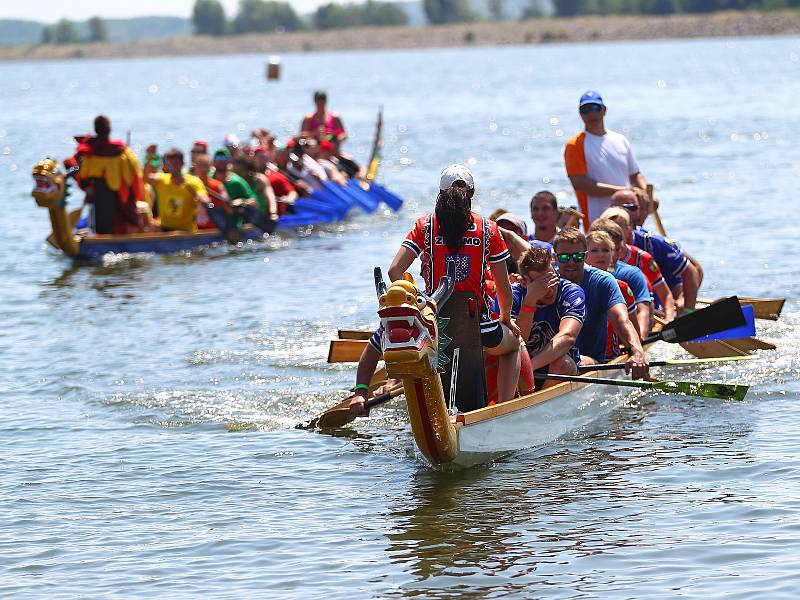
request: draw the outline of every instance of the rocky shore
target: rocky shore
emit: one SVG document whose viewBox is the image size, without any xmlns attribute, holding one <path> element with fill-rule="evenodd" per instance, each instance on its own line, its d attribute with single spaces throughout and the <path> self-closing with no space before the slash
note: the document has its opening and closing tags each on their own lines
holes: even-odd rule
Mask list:
<svg viewBox="0 0 800 600">
<path fill-rule="evenodd" d="M 629 16 L 551 18 L 509 23 L 488 22 L 422 27 L 361 28 L 345 30 L 263 34 L 221 37 L 196 36 L 166 40 L 119 43 L 84 44 L 13 47 L 0 50 L 0 60 L 35 60 L 238 54 L 256 53 L 269 54 L 292 52 L 484 46 L 625 40 L 711 37 L 800 35 L 800 11 L 779 12 L 730 12 L 707 15 Z"/>
</svg>

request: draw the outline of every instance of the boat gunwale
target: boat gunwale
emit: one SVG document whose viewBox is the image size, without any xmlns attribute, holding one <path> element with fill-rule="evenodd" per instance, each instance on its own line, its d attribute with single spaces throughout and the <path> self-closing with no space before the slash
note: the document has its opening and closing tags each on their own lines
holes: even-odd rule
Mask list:
<svg viewBox="0 0 800 600">
<path fill-rule="evenodd" d="M 530 393 L 524 396 L 471 411 L 455 415 L 451 420 L 454 425 L 469 426 L 519 411 L 560 397 L 591 385 L 601 385 L 588 383 L 565 381 L 554 386 Z M 623 355 L 608 362 L 617 363 L 626 361 L 629 356 Z M 588 371 L 579 375 L 597 376 L 599 371 Z"/>
</svg>

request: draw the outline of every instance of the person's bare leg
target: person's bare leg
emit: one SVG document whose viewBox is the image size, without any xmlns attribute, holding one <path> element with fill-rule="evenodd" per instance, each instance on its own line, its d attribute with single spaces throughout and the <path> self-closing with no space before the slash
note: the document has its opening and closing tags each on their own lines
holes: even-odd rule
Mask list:
<svg viewBox="0 0 800 600">
<path fill-rule="evenodd" d="M 515 398 L 520 369 L 519 346 L 519 340 L 503 325 L 501 325 L 503 329 L 503 338 L 500 344 L 494 348 L 484 348 L 485 351 L 491 355 L 498 357 L 498 370 L 497 383 L 498 397 L 501 402 Z"/>
<path fill-rule="evenodd" d="M 548 372 L 551 374 L 570 375 L 577 375 L 578 373 L 577 366 L 571 357 L 565 355 L 558 358 L 550 363 Z M 562 382 L 555 380 L 545 380 L 542 390 Z"/>
</svg>

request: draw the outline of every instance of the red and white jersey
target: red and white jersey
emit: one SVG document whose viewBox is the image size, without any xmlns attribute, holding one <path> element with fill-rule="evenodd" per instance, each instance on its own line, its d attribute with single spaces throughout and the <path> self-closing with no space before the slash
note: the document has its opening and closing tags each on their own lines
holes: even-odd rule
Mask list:
<svg viewBox="0 0 800 600">
<path fill-rule="evenodd" d="M 643 272 L 647 280 L 649 289 L 652 295 L 654 286 L 658 285 L 664 281 L 663 275 L 660 268 L 652 254 L 642 249 L 635 246 L 626 244 L 627 256 L 622 261 L 638 268 Z"/>
<path fill-rule="evenodd" d="M 610 360 L 620 355 L 621 351 L 620 346 L 621 346 L 619 338 L 610 320 L 607 325 L 607 338 L 605 356 L 606 360 Z M 635 317 L 636 309 L 636 300 L 634 294 L 626 282 L 621 280 L 617 279 L 617 283 L 624 298 L 629 316 L 632 321 Z"/>
<path fill-rule="evenodd" d="M 421 272 L 426 284 L 426 292 L 431 293 L 436 287 L 441 277 L 445 276 L 449 263 L 455 263 L 456 275 L 455 291 L 473 291 L 479 299 L 482 309 L 491 305 L 491 301 L 487 296 L 485 286 L 486 281 L 485 272 L 490 264 L 506 261 L 510 254 L 495 222 L 485 218 L 475 212 L 471 212 L 472 224 L 463 236 L 461 245 L 455 253 L 446 246 L 444 237 L 439 234 L 439 228 L 435 215 L 426 215 L 418 219 L 402 244 L 420 258 L 422 263 Z"/>
</svg>

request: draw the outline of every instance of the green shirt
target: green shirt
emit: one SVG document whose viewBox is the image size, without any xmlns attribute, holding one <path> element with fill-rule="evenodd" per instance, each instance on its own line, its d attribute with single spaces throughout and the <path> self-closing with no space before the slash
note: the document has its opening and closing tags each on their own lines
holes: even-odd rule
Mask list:
<svg viewBox="0 0 800 600">
<path fill-rule="evenodd" d="M 252 199 L 257 200 L 257 196 L 248 183 L 241 177 L 235 173 L 229 172 L 227 178 L 223 183 L 228 195 L 231 200 L 240 199 Z"/>
</svg>

